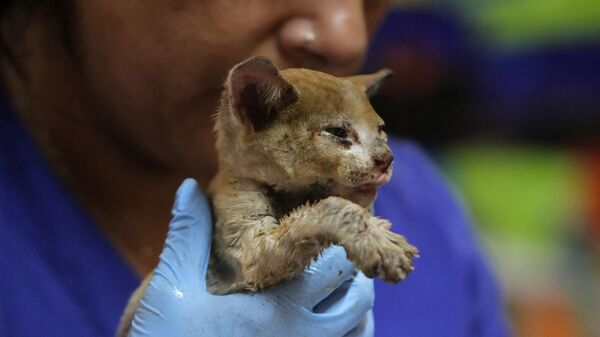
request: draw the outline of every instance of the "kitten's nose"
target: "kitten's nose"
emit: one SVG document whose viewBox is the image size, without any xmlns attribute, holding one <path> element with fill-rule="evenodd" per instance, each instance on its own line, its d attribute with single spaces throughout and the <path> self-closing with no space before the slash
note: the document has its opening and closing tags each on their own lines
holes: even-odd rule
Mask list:
<svg viewBox="0 0 600 337">
<path fill-rule="evenodd" d="M 392 154 L 388 152 L 385 152 L 385 153 L 374 156 L 373 158 L 375 166 L 375 169 L 377 169 L 383 172 L 387 171 L 391 164 L 393 160 L 394 159 Z"/>
</svg>

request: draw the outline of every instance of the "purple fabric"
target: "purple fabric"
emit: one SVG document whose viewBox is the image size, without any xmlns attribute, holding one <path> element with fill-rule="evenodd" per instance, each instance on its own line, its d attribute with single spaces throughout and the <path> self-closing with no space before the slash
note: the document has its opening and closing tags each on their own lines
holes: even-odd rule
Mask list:
<svg viewBox="0 0 600 337">
<path fill-rule="evenodd" d="M 415 261 L 415 269 L 405 281 L 397 285 L 389 285 L 376 280 L 375 322 L 376 336 L 418 336 L 497 337 L 510 336 L 498 288 L 471 232 L 470 221 L 458 200 L 449 189 L 444 180 L 431 161 L 415 144 L 393 140 L 391 144 L 395 158 L 393 179 L 380 192 L 375 204 L 375 214 L 390 220 L 394 224 L 392 230 L 402 234 L 420 250 L 420 258 Z"/>
<path fill-rule="evenodd" d="M 7 337 L 36 336 L 114 336 L 117 322 L 131 292 L 139 283 L 137 277 L 123 261 L 89 217 L 52 172 L 21 125 L 0 112 L 0 325 L 0 336 Z"/>
<path fill-rule="evenodd" d="M 0 336 L 11 337 L 38 336 L 113 336 L 118 319 L 130 293 L 140 281 L 119 256 L 90 218 L 49 168 L 23 127 L 4 108 L 0 115 L 0 270 Z M 468 219 L 434 167 L 419 148 L 408 142 L 391 141 L 396 159 L 394 179 L 381 192 L 376 204 L 376 213 L 393 221 L 395 230 L 403 234 L 421 249 L 421 258 L 416 261 L 416 269 L 405 282 L 392 286 L 377 282 L 375 312 L 376 336 L 459 336 L 509 336 L 496 285 L 472 237 Z"/>
</svg>

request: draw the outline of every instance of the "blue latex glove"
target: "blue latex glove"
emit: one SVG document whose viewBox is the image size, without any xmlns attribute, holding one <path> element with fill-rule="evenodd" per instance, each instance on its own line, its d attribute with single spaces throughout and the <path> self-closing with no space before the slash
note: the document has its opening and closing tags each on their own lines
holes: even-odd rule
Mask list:
<svg viewBox="0 0 600 337">
<path fill-rule="evenodd" d="M 287 336 L 373 336 L 374 330 L 371 310 L 374 298 L 373 282 L 360 273 L 354 277 L 354 267 L 346 258 L 344 250 L 339 247 L 328 248 L 318 260 L 295 280 L 286 282 L 256 294 L 234 294 L 223 296 L 212 295 L 206 290 L 205 277 L 210 253 L 212 224 L 211 213 L 207 201 L 194 180 L 188 179 L 182 185 L 177 193 L 172 220 L 160 262 L 152 277 L 133 320 L 129 336 L 183 337 L 194 336 Z"/>
</svg>

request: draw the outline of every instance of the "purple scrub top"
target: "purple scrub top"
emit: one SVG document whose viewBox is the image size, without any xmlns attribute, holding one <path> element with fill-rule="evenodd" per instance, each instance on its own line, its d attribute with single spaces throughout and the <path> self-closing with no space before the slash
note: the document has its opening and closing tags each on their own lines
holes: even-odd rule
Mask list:
<svg viewBox="0 0 600 337">
<path fill-rule="evenodd" d="M 136 288 L 140 281 L 111 245 L 89 215 L 70 193 L 48 165 L 22 124 L 14 115 L 5 99 L 0 99 L 0 337 L 18 337 L 113 336 L 121 313 L 131 292 Z M 393 178 L 380 192 L 375 205 L 376 213 L 394 224 L 393 230 L 406 236 L 410 242 L 419 247 L 421 256 L 416 262 L 415 270 L 406 281 L 396 285 L 389 285 L 376 281 L 375 321 L 376 336 L 437 337 L 498 337 L 510 335 L 497 285 L 472 234 L 470 220 L 436 168 L 419 147 L 409 142 L 392 139 L 391 146 L 395 157 Z"/>
</svg>

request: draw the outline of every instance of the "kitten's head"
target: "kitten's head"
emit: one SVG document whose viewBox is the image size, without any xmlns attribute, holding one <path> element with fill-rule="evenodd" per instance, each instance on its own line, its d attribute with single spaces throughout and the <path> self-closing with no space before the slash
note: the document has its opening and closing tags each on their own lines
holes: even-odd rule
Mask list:
<svg viewBox="0 0 600 337">
<path fill-rule="evenodd" d="M 367 206 L 375 195 L 377 188 L 389 180 L 391 173 L 392 154 L 387 144 L 387 137 L 383 129 L 384 122 L 375 112 L 369 102 L 369 96 L 375 92 L 382 80 L 390 75 L 389 71 L 383 70 L 374 74 L 339 78 L 321 72 L 303 69 L 291 69 L 280 71 L 266 58 L 258 57 L 243 61 L 232 69 L 226 82 L 222 103 L 217 116 L 216 130 L 218 138 L 217 145 L 221 169 L 236 177 L 245 177 L 270 185 L 276 189 L 294 191 L 306 189 L 312 186 L 326 187 L 334 195 L 341 196 Z"/>
</svg>

